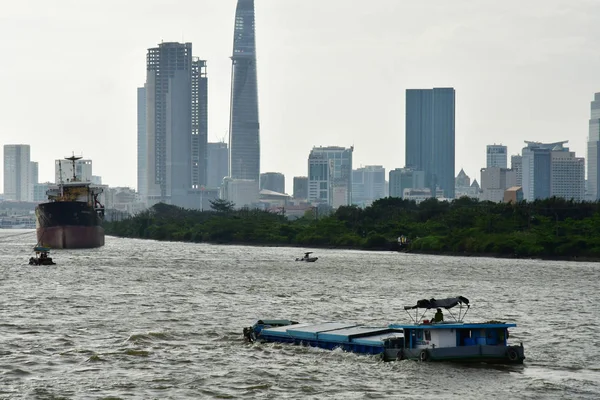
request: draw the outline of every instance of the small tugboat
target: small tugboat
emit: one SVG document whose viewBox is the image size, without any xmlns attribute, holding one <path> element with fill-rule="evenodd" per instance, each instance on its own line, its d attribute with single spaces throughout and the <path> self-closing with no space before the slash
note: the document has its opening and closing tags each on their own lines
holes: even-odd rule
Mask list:
<svg viewBox="0 0 600 400">
<path fill-rule="evenodd" d="M 34 247 L 35 256 L 29 259 L 29 265 L 54 265 L 56 264 L 49 255 L 50 248 L 41 246 Z"/>
<path fill-rule="evenodd" d="M 295 261 L 312 262 L 316 262 L 318 259 L 318 257 L 310 257 L 310 254 L 312 254 L 312 252 L 306 252 L 303 257 L 297 258 L 296 257 Z"/>
<path fill-rule="evenodd" d="M 525 358 L 523 345 L 509 345 L 507 341 L 509 336 L 508 328 L 516 327 L 516 324 L 493 321 L 482 323 L 464 323 L 462 320 L 470 308 L 468 299 L 460 296 L 454 298 L 421 300 L 414 306 L 406 306 L 405 310 L 413 320 L 413 325 L 392 324 L 386 327 L 370 327 L 349 323 L 326 322 L 314 324 L 285 320 L 259 320 L 254 325 L 243 329 L 244 339 L 249 342 L 270 342 L 287 343 L 329 349 L 341 348 L 345 351 L 368 354 L 380 354 L 385 361 L 402 360 L 472 362 L 478 362 L 504 364 L 522 364 Z M 442 307 L 456 320 L 452 322 L 443 322 Z M 431 309 L 438 310 L 433 321 L 422 318 Z M 456 318 L 449 310 L 458 305 L 459 311 Z M 408 310 L 417 310 L 414 319 Z M 419 317 L 419 309 L 425 310 Z"/>
</svg>

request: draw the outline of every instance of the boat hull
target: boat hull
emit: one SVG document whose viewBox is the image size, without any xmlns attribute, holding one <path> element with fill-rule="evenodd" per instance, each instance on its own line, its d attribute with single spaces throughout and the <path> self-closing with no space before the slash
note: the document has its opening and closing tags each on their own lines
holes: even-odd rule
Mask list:
<svg viewBox="0 0 600 400">
<path fill-rule="evenodd" d="M 57 249 L 97 248 L 105 245 L 105 235 L 103 227 L 99 226 L 54 226 L 45 228 L 37 228 L 37 236 L 38 242 L 46 246 Z"/>
<path fill-rule="evenodd" d="M 477 363 L 500 364 L 522 364 L 525 358 L 524 353 L 524 348 L 521 346 L 504 346 L 482 345 L 475 345 L 473 346 L 464 346 L 444 348 L 429 348 L 425 349 L 413 348 L 402 348 L 386 349 L 384 353 L 384 360 L 388 361 L 409 359 L 427 362 L 434 362 L 438 361 L 447 362 Z"/>
<path fill-rule="evenodd" d="M 435 361 L 467 363 L 508 364 L 522 364 L 525 358 L 523 345 L 489 344 L 472 344 L 456 346 L 433 347 L 429 345 L 410 347 L 409 345 L 416 337 L 414 330 L 400 328 L 396 328 L 392 325 L 385 327 L 368 327 L 360 325 L 330 322 L 313 324 L 286 323 L 285 320 L 259 320 L 256 324 L 243 330 L 245 339 L 249 342 L 257 341 L 261 342 L 284 343 L 322 348 L 332 350 L 337 348 L 351 352 L 375 355 L 380 355 L 384 361 L 407 360 L 416 360 L 424 362 Z M 460 324 L 466 329 L 480 331 L 482 326 L 494 327 L 489 329 L 505 329 L 492 324 Z M 428 335 L 434 338 L 434 333 L 429 332 L 433 327 L 422 325 L 419 327 L 427 327 Z M 457 336 L 456 328 L 448 328 L 447 331 Z M 434 329 L 441 331 L 443 327 L 438 327 Z"/>
<path fill-rule="evenodd" d="M 78 248 L 93 248 L 103 246 L 105 241 L 105 234 L 102 225 L 102 219 L 90 204 L 85 202 L 75 201 L 59 201 L 39 204 L 36 208 L 36 226 L 38 243 L 53 248 L 67 249 Z"/>
</svg>

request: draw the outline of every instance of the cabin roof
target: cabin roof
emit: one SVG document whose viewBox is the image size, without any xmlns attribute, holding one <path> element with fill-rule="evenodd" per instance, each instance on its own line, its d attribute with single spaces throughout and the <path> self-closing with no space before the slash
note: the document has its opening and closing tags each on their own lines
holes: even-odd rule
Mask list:
<svg viewBox="0 0 600 400">
<path fill-rule="evenodd" d="M 518 326 L 514 323 L 469 323 L 451 322 L 453 323 L 429 324 L 390 324 L 388 328 L 401 329 L 425 329 L 429 330 L 438 329 L 484 329 L 507 328 L 515 327 Z"/>
<path fill-rule="evenodd" d="M 469 306 L 469 300 L 462 296 L 458 296 L 453 298 L 435 299 L 436 298 L 418 300 L 416 305 L 412 306 L 404 306 L 404 309 L 407 310 L 421 308 L 427 309 L 442 308 L 449 309 L 454 307 L 459 304 Z"/>
</svg>

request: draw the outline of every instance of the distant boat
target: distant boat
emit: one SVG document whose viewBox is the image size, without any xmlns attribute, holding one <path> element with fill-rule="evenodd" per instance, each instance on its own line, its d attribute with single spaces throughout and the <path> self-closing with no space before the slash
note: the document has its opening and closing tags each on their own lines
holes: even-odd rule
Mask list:
<svg viewBox="0 0 600 400">
<path fill-rule="evenodd" d="M 303 257 L 297 258 L 296 257 L 295 261 L 312 262 L 316 262 L 318 259 L 318 257 L 310 257 L 310 254 L 312 254 L 312 252 L 306 252 Z"/>
<path fill-rule="evenodd" d="M 34 247 L 35 256 L 29 259 L 29 265 L 54 265 L 56 264 L 49 255 L 50 248 L 41 246 Z"/>
</svg>

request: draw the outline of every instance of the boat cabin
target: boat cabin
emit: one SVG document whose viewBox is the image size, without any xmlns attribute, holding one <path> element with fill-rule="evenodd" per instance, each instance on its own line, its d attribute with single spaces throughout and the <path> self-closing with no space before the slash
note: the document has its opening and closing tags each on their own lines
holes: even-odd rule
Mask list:
<svg viewBox="0 0 600 400">
<path fill-rule="evenodd" d="M 415 349 L 441 348 L 483 345 L 494 345 L 507 346 L 508 328 L 517 326 L 514 324 L 499 323 L 494 321 L 487 323 L 464 323 L 463 320 L 470 308 L 469 299 L 459 296 L 454 298 L 440 299 L 429 299 L 419 300 L 416 305 L 404 307 L 414 323 L 406 325 L 391 325 L 390 327 L 404 329 L 404 348 Z M 438 310 L 431 320 L 423 318 L 429 310 Z M 444 322 L 443 308 L 453 321 Z M 451 310 L 458 305 L 458 311 L 455 315 Z M 415 309 L 415 315 L 410 314 Z"/>
<path fill-rule="evenodd" d="M 517 324 L 497 323 L 438 323 L 432 324 L 428 322 L 416 325 L 412 324 L 410 325 L 392 324 L 389 328 L 403 329 L 404 335 L 403 348 L 416 349 L 442 348 L 480 345 L 507 346 L 508 328 L 513 327 Z"/>
</svg>

